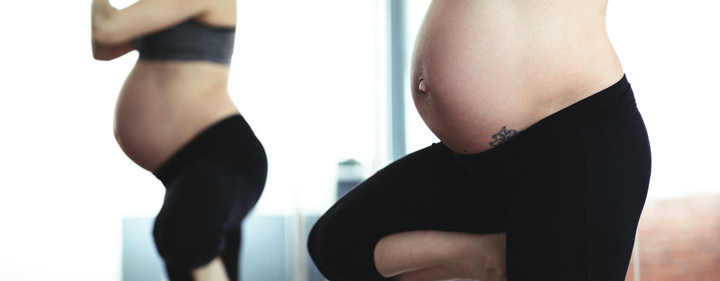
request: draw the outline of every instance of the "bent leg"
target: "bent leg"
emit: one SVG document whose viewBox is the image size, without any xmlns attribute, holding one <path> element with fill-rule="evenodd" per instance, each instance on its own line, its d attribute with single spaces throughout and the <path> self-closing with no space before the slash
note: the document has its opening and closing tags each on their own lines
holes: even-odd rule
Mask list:
<svg viewBox="0 0 720 281">
<path fill-rule="evenodd" d="M 441 143 L 410 154 L 389 165 L 353 189 L 344 196 L 320 218 L 313 228 L 308 241 L 310 255 L 323 275 L 330 280 L 388 280 L 378 272 L 375 262 L 375 251 L 377 243 L 384 237 L 398 233 L 423 230 L 430 230 L 450 232 L 489 233 L 503 232 L 505 228 L 505 211 L 503 195 L 496 190 L 479 187 L 455 160 L 452 151 Z"/>
<path fill-rule="evenodd" d="M 165 261 L 170 280 L 189 280 L 191 270 L 204 267 L 221 255 L 230 280 L 237 280 L 237 266 L 240 241 L 240 227 L 242 220 L 258 198 L 248 198 L 244 191 L 252 184 L 244 179 L 242 173 L 233 165 L 213 160 L 200 160 L 186 168 L 174 182 L 168 186 L 164 204 L 156 219 L 153 233 L 158 251 Z"/>
</svg>

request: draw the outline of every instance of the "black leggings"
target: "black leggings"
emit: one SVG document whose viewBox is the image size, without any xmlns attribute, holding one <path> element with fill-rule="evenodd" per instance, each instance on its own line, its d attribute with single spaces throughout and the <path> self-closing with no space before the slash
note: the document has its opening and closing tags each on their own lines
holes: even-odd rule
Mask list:
<svg viewBox="0 0 720 281">
<path fill-rule="evenodd" d="M 267 172 L 267 161 L 264 149 L 242 116 L 234 115 L 219 122 L 202 132 L 167 161 L 155 174 L 162 181 L 166 188 L 164 204 L 156 219 L 153 232 L 158 251 L 165 261 L 169 278 L 173 281 L 191 281 L 191 269 L 205 265 L 216 257 L 221 256 L 231 280 L 238 280 L 242 221 L 258 200 L 264 188 Z"/>
<path fill-rule="evenodd" d="M 475 155 L 459 155 L 440 143 L 410 154 L 387 166 L 346 194 L 320 218 L 312 230 L 308 242 L 310 255 L 321 272 L 330 280 L 385 280 L 376 269 L 373 256 L 375 246 L 381 238 L 396 233 L 421 230 L 431 230 L 476 233 L 507 232 L 507 272 L 509 281 L 532 280 L 624 280 L 629 263 L 637 225 L 646 197 L 650 174 L 651 159 L 647 133 L 641 116 L 636 107 L 630 85 L 624 76 L 618 83 L 540 121 L 500 146 Z"/>
</svg>

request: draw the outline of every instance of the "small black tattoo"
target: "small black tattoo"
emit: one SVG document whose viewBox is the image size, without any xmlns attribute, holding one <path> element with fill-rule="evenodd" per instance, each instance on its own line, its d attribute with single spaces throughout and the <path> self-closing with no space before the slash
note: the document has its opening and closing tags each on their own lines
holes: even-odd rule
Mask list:
<svg viewBox="0 0 720 281">
<path fill-rule="evenodd" d="M 501 130 L 497 133 L 491 137 L 495 140 L 489 143 L 489 144 L 494 147 L 499 145 L 505 142 L 518 134 L 519 133 L 515 130 L 511 130 L 513 129 L 508 130 L 507 131 L 506 126 L 503 126 Z"/>
</svg>

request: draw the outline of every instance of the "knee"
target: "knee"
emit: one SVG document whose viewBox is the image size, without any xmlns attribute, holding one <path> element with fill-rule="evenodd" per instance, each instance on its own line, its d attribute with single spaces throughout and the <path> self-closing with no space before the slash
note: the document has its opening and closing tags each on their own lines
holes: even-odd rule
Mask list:
<svg viewBox="0 0 720 281">
<path fill-rule="evenodd" d="M 330 280 L 347 280 L 339 278 L 334 272 L 340 265 L 338 264 L 339 260 L 335 258 L 338 254 L 337 252 L 343 245 L 338 245 L 328 238 L 332 239 L 332 235 L 329 237 L 324 237 L 328 234 L 324 224 L 325 218 L 320 218 L 320 220 L 314 225 L 309 234 L 307 242 L 308 252 L 317 269 L 322 273 L 324 277 Z"/>
<path fill-rule="evenodd" d="M 349 238 L 344 232 L 338 231 L 338 227 L 334 222 L 334 221 L 330 212 L 320 218 L 313 226 L 308 236 L 307 245 L 309 254 L 318 267 L 319 268 L 329 265 L 333 265 L 339 262 L 338 258 L 344 254 L 344 249 L 348 249 L 352 246 L 351 242 L 346 240 Z"/>
<path fill-rule="evenodd" d="M 341 225 L 334 225 L 328 226 L 325 219 L 321 218 L 314 226 L 309 235 L 308 240 L 308 251 L 313 261 L 320 272 L 329 280 L 347 281 L 360 280 L 386 280 L 376 269 L 373 257 L 375 246 L 380 238 L 366 237 L 362 235 L 353 235 L 351 231 Z"/>
<path fill-rule="evenodd" d="M 322 232 L 321 221 L 318 221 L 312 228 L 308 236 L 307 245 L 308 252 L 311 258 L 318 268 L 322 271 L 321 267 L 324 262 L 323 256 L 324 250 L 324 246 L 322 239 L 320 238 Z"/>
</svg>

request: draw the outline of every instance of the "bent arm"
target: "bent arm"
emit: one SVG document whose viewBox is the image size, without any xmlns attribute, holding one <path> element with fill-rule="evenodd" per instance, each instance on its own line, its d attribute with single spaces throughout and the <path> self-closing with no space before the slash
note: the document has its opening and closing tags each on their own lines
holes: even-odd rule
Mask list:
<svg viewBox="0 0 720 281">
<path fill-rule="evenodd" d="M 118 10 L 110 5 L 109 0 L 93 0 L 91 8 L 91 26 L 92 28 L 91 35 L 93 57 L 97 60 L 104 60 L 106 61 L 114 59 L 134 50 L 134 47 L 132 41 L 128 41 L 121 43 L 107 43 L 106 41 L 109 20 Z"/>
<path fill-rule="evenodd" d="M 91 7 L 91 22 L 93 46 L 94 48 L 96 42 L 102 45 L 107 45 L 120 44 L 114 40 L 114 30 L 118 29 L 115 25 L 118 23 L 115 19 L 118 10 L 109 4 L 109 0 L 93 0 Z"/>
<path fill-rule="evenodd" d="M 112 60 L 134 50 L 133 39 L 169 27 L 189 18 L 198 17 L 207 12 L 211 1 L 203 0 L 140 0 L 127 8 L 119 10 L 112 6 L 108 0 L 93 0 L 91 8 L 92 42 L 93 55 L 96 60 Z"/>
<path fill-rule="evenodd" d="M 118 10 L 110 5 L 109 0 L 93 0 L 91 12 L 92 22 L 92 35 L 93 41 L 106 45 L 117 45 L 124 44 L 138 37 L 170 27 L 184 20 L 201 16 L 205 14 L 213 1 L 201 0 L 141 0 L 122 10 Z"/>
</svg>

